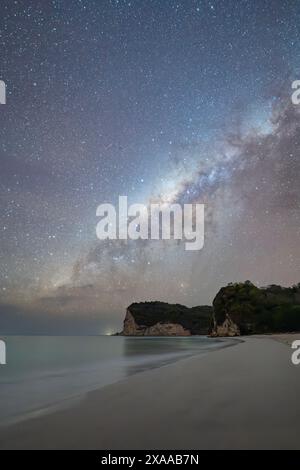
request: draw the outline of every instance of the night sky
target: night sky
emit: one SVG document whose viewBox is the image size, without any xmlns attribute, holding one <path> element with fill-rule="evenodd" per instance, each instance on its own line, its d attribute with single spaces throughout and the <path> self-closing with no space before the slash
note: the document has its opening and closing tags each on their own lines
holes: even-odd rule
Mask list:
<svg viewBox="0 0 300 470">
<path fill-rule="evenodd" d="M 227 283 L 249 279 L 259 286 L 275 283 L 290 285 L 300 281 L 299 237 L 300 227 L 300 107 L 291 103 L 292 82 L 300 78 L 300 2 L 295 0 L 175 1 L 162 0 L 1 1 L 0 38 L 0 77 L 7 85 L 7 104 L 0 107 L 0 333 L 108 333 L 120 329 L 126 306 L 134 301 L 157 300 L 182 303 L 190 306 L 211 303 L 219 288 Z M 116 203 L 119 195 L 127 195 L 130 203 L 147 203 L 154 201 L 206 203 L 205 246 L 200 252 L 185 252 L 184 244 L 173 241 L 101 241 L 96 238 L 96 206 L 106 202 Z"/>
</svg>

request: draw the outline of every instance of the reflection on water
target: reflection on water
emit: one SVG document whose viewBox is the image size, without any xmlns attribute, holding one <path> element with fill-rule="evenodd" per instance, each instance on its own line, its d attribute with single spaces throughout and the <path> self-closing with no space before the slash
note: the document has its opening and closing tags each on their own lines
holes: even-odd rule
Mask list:
<svg viewBox="0 0 300 470">
<path fill-rule="evenodd" d="M 219 339 L 213 339 L 205 337 L 199 337 L 193 336 L 195 337 L 124 337 L 124 355 L 129 356 L 136 355 L 140 356 L 141 354 L 145 355 L 149 354 L 156 355 L 179 351 L 183 352 L 186 351 L 195 351 L 199 352 L 199 349 L 203 350 L 203 348 L 210 348 L 223 341 Z"/>
<path fill-rule="evenodd" d="M 126 337 L 123 342 L 124 352 L 124 357 L 136 360 L 126 361 L 126 374 L 130 375 L 150 369 L 169 364 L 179 359 L 197 354 L 208 352 L 211 348 L 223 347 L 223 341 L 219 339 L 213 341 L 211 338 L 201 337 Z"/>
<path fill-rule="evenodd" d="M 201 337 L 158 337 L 154 338 L 146 337 L 117 337 L 95 336 L 93 337 L 6 337 L 7 353 L 7 365 L 0 368 L 0 423 L 32 411 L 47 407 L 126 378 L 126 376 L 167 364 L 192 355 L 206 353 L 210 350 L 224 346 L 224 340 Z"/>
</svg>

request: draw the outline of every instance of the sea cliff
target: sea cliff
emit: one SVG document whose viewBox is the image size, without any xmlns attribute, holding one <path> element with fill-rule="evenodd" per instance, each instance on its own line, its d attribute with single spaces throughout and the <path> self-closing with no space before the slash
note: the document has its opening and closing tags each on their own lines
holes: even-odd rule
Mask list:
<svg viewBox="0 0 300 470">
<path fill-rule="evenodd" d="M 211 328 L 212 312 L 212 307 L 206 306 L 189 308 L 178 304 L 170 304 L 162 302 L 142 302 L 131 304 L 127 309 L 122 333 L 121 334 L 125 336 L 188 336 L 197 334 L 200 335 L 206 335 Z"/>
<path fill-rule="evenodd" d="M 171 304 L 163 302 L 148 302 L 132 303 L 127 309 L 123 329 L 120 334 L 126 336 L 178 336 L 205 335 L 231 337 L 242 335 L 291 332 L 300 331 L 300 284 L 289 287 L 283 287 L 276 285 L 272 285 L 265 288 L 259 288 L 249 281 L 242 283 L 232 283 L 220 289 L 213 301 L 213 306 L 200 306 L 189 308 L 179 304 Z"/>
<path fill-rule="evenodd" d="M 217 336 L 229 336 L 272 333 L 281 332 L 289 332 L 300 331 L 300 284 L 290 287 L 282 287 L 278 285 L 271 285 L 267 287 L 259 288 L 249 281 L 242 283 L 232 283 L 220 289 L 213 301 L 213 328 L 212 335 Z"/>
</svg>

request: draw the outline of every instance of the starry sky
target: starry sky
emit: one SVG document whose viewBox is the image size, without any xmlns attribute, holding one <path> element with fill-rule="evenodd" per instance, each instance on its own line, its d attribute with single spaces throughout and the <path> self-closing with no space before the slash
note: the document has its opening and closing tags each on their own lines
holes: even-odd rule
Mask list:
<svg viewBox="0 0 300 470">
<path fill-rule="evenodd" d="M 126 308 L 133 301 L 160 300 L 191 305 L 210 304 L 219 288 L 227 283 L 249 279 L 260 286 L 275 283 L 290 285 L 300 281 L 299 239 L 300 225 L 300 107 L 291 103 L 292 82 L 300 78 L 300 2 L 295 0 L 177 0 L 65 0 L 5 1 L 1 2 L 0 35 L 0 77 L 7 85 L 7 104 L 0 107 L 0 333 L 106 334 L 120 329 Z M 148 203 L 152 201 L 205 204 L 205 245 L 200 252 L 187 252 L 179 241 L 99 241 L 96 236 L 96 206 L 107 201 L 116 205 L 119 195 L 127 195 L 130 203 Z"/>
</svg>

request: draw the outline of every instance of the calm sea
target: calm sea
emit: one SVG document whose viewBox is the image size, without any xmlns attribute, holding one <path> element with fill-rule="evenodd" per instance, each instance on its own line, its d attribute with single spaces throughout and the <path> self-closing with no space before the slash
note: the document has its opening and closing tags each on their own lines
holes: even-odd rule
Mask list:
<svg viewBox="0 0 300 470">
<path fill-rule="evenodd" d="M 213 349 L 224 347 L 228 341 L 203 337 L 178 338 L 142 338 L 99 336 L 78 337 L 32 336 L 10 336 L 1 338 L 6 341 L 7 353 L 7 365 L 0 365 L 0 423 L 5 424 L 9 422 L 25 418 L 29 415 L 51 410 L 54 407 L 68 405 L 85 393 L 123 379 L 128 376 L 152 368 L 156 368 L 189 356 L 206 353 Z"/>
</svg>

